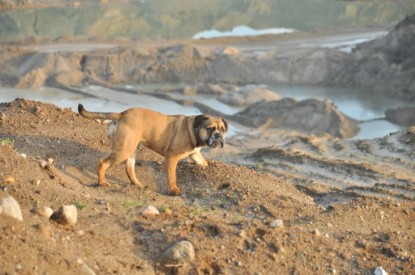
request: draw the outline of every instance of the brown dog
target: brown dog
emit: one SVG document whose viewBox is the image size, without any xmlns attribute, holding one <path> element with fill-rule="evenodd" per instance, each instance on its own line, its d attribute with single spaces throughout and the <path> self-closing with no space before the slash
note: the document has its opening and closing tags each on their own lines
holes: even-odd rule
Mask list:
<svg viewBox="0 0 415 275">
<path fill-rule="evenodd" d="M 121 113 L 101 113 L 89 112 L 84 109 L 83 105 L 79 104 L 78 109 L 79 113 L 83 116 L 90 119 L 108 119 L 113 121 L 109 129 L 109 134 L 112 141 L 112 150 L 110 154 L 99 161 L 98 170 L 98 181 L 100 186 L 110 186 L 106 180 L 105 175 L 106 170 L 111 166 L 127 159 L 126 168 L 126 172 L 132 184 L 142 189 L 141 183 L 137 180 L 134 169 L 135 165 L 135 151 L 138 145 L 141 144 L 164 156 L 166 159 L 167 178 L 172 195 L 180 195 L 180 190 L 176 184 L 176 168 L 179 160 L 189 156 L 196 163 L 203 166 L 209 165 L 200 152 L 201 147 L 207 146 L 211 148 L 224 147 L 225 135 L 228 129 L 227 122 L 222 118 L 203 115 L 194 116 L 174 115 L 165 115 L 148 109 L 136 108 L 129 109 Z"/>
</svg>

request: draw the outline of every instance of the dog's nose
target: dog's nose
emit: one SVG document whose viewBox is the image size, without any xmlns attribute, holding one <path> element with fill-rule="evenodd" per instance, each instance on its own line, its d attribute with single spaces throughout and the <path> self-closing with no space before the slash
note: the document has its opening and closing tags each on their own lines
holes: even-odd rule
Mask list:
<svg viewBox="0 0 415 275">
<path fill-rule="evenodd" d="M 217 133 L 213 136 L 217 139 L 221 138 L 221 134 L 219 133 Z"/>
</svg>

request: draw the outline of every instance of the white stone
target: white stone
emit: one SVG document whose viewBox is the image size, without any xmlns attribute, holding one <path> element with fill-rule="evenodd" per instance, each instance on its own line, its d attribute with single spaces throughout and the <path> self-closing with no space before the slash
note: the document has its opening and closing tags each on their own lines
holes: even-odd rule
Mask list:
<svg viewBox="0 0 415 275">
<path fill-rule="evenodd" d="M 80 274 L 85 275 L 94 275 L 96 274 L 88 265 L 84 264 L 83 263 L 80 269 Z"/>
<path fill-rule="evenodd" d="M 51 219 L 61 224 L 66 225 L 75 225 L 77 221 L 77 210 L 75 205 L 64 205 L 54 212 L 50 218 Z"/>
<path fill-rule="evenodd" d="M 9 197 L 2 198 L 0 202 L 0 206 L 2 207 L 2 213 L 9 216 L 19 220 L 23 222 L 23 218 L 20 206 L 16 200 L 13 197 L 9 196 Z"/>
<path fill-rule="evenodd" d="M 37 209 L 36 208 L 36 213 L 43 217 L 46 217 L 44 218 L 49 219 L 52 215 L 53 214 L 53 210 L 49 207 L 42 207 Z"/>
<path fill-rule="evenodd" d="M 151 205 L 150 205 L 142 211 L 142 215 L 147 218 L 154 217 L 154 216 L 158 216 L 160 214 L 159 210 L 155 207 Z"/>
<path fill-rule="evenodd" d="M 388 273 L 380 266 L 378 266 L 374 271 L 374 275 L 388 275 Z"/>
<path fill-rule="evenodd" d="M 270 227 L 274 228 L 278 228 L 283 227 L 283 221 L 279 219 L 278 219 L 276 220 L 275 220 L 270 223 Z"/>
</svg>

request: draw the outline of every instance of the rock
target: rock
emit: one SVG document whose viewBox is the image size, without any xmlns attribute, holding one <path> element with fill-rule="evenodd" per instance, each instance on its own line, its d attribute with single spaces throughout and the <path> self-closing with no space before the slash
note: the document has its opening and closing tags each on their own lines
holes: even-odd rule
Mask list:
<svg viewBox="0 0 415 275">
<path fill-rule="evenodd" d="M 96 274 L 93 269 L 88 266 L 87 264 L 82 264 L 81 268 L 80 269 L 80 274 L 83 275 L 94 275 Z"/>
<path fill-rule="evenodd" d="M 378 266 L 374 271 L 374 275 L 388 275 L 388 273 L 380 266 Z"/>
<path fill-rule="evenodd" d="M 36 213 L 41 216 L 47 218 L 45 219 L 49 219 L 52 216 L 53 212 L 53 210 L 49 207 L 40 207 L 42 208 L 37 208 L 35 209 L 35 213 Z"/>
<path fill-rule="evenodd" d="M 238 233 L 238 237 L 239 236 L 242 238 L 246 238 L 247 236 L 246 232 L 244 230 L 240 230 Z"/>
<path fill-rule="evenodd" d="M 415 125 L 415 107 L 410 106 L 412 107 L 400 107 L 392 109 L 389 109 L 385 111 L 385 115 L 387 120 L 393 123 L 404 126 L 411 126 Z"/>
<path fill-rule="evenodd" d="M 2 207 L 2 212 L 3 214 L 14 218 L 18 220 L 23 221 L 23 218 L 20 206 L 16 200 L 13 197 L 9 196 L 8 197 L 2 198 L 0 202 L 0 206 Z"/>
<path fill-rule="evenodd" d="M 320 230 L 316 228 L 317 229 L 312 230 L 312 233 L 316 236 L 321 236 L 321 234 Z"/>
<path fill-rule="evenodd" d="M 142 216 L 146 217 L 147 218 L 152 218 L 159 215 L 161 213 L 158 210 L 158 209 L 151 205 L 150 205 L 142 211 Z"/>
<path fill-rule="evenodd" d="M 166 208 L 164 212 L 165 216 L 169 217 L 172 216 L 173 213 L 171 209 L 167 208 L 167 210 Z"/>
<path fill-rule="evenodd" d="M 191 262 L 193 261 L 195 257 L 195 253 L 193 244 L 188 241 L 182 241 L 177 243 L 169 248 L 163 253 L 161 257 L 161 261 L 167 263 L 174 263 L 172 264 Z"/>
<path fill-rule="evenodd" d="M 248 126 L 286 129 L 298 131 L 308 134 L 329 134 L 334 137 L 340 137 L 342 138 L 355 136 L 359 129 L 358 122 L 340 112 L 332 102 L 326 100 L 308 99 L 300 101 L 290 98 L 284 98 L 278 101 L 263 101 L 256 103 L 242 111 L 238 113 L 234 116 L 238 122 Z"/>
<path fill-rule="evenodd" d="M 185 95 L 193 95 L 197 94 L 198 90 L 197 87 L 187 85 L 183 88 L 183 92 L 181 92 Z"/>
<path fill-rule="evenodd" d="M 270 223 L 270 227 L 275 228 L 280 228 L 284 226 L 282 225 L 284 225 L 282 220 L 278 219 L 276 220 L 275 220 Z"/>
<path fill-rule="evenodd" d="M 242 88 L 237 92 L 229 93 L 223 95 L 218 98 L 218 100 L 224 103 L 235 106 L 248 106 L 261 101 L 266 101 L 279 100 L 282 98 L 278 94 L 270 90 L 257 86 L 248 85 Z"/>
<path fill-rule="evenodd" d="M 234 47 L 229 46 L 225 48 L 224 48 L 222 52 L 223 55 L 239 55 L 241 54 L 240 50 Z"/>
<path fill-rule="evenodd" d="M 225 94 L 229 91 L 233 91 L 238 90 L 237 86 L 230 86 L 232 85 L 222 86 L 217 84 L 205 83 L 200 83 L 197 85 L 198 93 L 199 94 L 206 94 L 221 95 Z"/>
<path fill-rule="evenodd" d="M 46 168 L 51 164 L 47 162 L 48 161 L 42 160 L 38 162 L 40 163 L 39 164 L 41 168 Z"/>
<path fill-rule="evenodd" d="M 7 176 L 4 180 L 4 182 L 8 184 L 12 184 L 16 183 L 16 182 L 15 178 L 11 176 Z"/>
<path fill-rule="evenodd" d="M 54 212 L 50 218 L 51 219 L 63 225 L 75 225 L 77 221 L 77 210 L 75 205 L 64 205 Z"/>
</svg>

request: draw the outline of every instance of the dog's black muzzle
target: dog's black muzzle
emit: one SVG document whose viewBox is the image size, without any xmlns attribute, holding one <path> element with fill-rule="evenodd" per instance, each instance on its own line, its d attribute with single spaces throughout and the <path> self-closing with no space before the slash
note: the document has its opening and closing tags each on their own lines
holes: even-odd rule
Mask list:
<svg viewBox="0 0 415 275">
<path fill-rule="evenodd" d="M 216 148 L 220 146 L 220 148 L 223 148 L 225 143 L 225 141 L 222 134 L 220 132 L 216 132 L 215 134 L 214 132 L 206 142 L 207 145 L 211 148 Z"/>
</svg>

